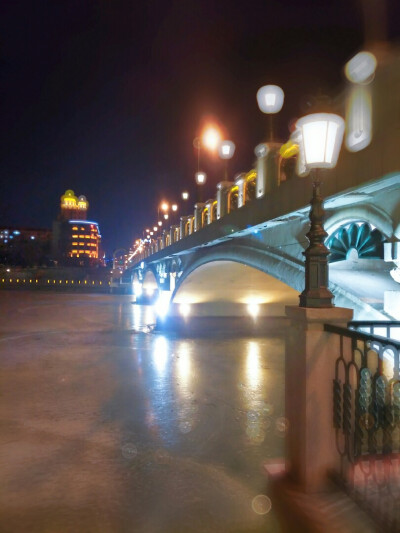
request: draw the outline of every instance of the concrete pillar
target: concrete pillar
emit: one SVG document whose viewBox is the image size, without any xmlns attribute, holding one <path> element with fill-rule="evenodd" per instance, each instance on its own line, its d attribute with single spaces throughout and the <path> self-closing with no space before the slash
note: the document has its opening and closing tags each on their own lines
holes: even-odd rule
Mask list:
<svg viewBox="0 0 400 533">
<path fill-rule="evenodd" d="M 217 184 L 217 219 L 222 218 L 228 211 L 228 193 L 233 184 L 233 182 L 228 181 L 224 181 Z"/>
<path fill-rule="evenodd" d="M 257 161 L 256 164 L 257 177 L 256 188 L 256 197 L 258 198 L 263 196 L 275 188 L 279 186 L 279 151 L 282 143 L 264 143 L 256 148 Z"/>
<path fill-rule="evenodd" d="M 203 227 L 203 210 L 206 204 L 202 203 L 196 203 L 194 207 L 194 229 L 195 233 L 197 231 Z"/>
<path fill-rule="evenodd" d="M 189 235 L 193 233 L 194 229 L 194 216 L 189 216 L 188 219 L 188 233 Z"/>
<path fill-rule="evenodd" d="M 326 484 L 328 471 L 339 469 L 340 457 L 336 448 L 335 431 L 333 425 L 333 382 L 335 371 L 335 363 L 340 353 L 340 339 L 338 335 L 324 332 L 324 324 L 328 323 L 346 327 L 353 316 L 353 310 L 345 308 L 308 308 L 293 306 L 286 306 L 286 314 L 292 321 L 286 338 L 285 389 L 285 409 L 288 426 L 287 439 L 287 453 L 289 465 L 289 477 L 304 492 L 316 492 L 322 490 Z"/>
<path fill-rule="evenodd" d="M 214 199 L 209 199 L 205 204 L 206 209 L 207 207 L 207 217 L 205 221 L 205 224 L 210 224 L 213 220 L 213 205 Z"/>
<path fill-rule="evenodd" d="M 170 244 L 173 244 L 175 241 L 176 243 L 177 237 L 176 232 L 178 228 L 176 225 L 172 225 L 170 228 L 169 236 L 170 238 Z"/>
<path fill-rule="evenodd" d="M 180 237 L 181 239 L 187 236 L 188 234 L 187 221 L 188 223 L 189 216 L 181 216 L 180 219 Z"/>
<path fill-rule="evenodd" d="M 161 238 L 162 240 L 162 248 L 164 249 L 167 245 L 167 231 L 165 230 L 163 230 Z"/>
<path fill-rule="evenodd" d="M 238 186 L 238 208 L 242 207 L 246 202 L 246 173 L 242 173 L 235 177 L 234 183 Z"/>
</svg>

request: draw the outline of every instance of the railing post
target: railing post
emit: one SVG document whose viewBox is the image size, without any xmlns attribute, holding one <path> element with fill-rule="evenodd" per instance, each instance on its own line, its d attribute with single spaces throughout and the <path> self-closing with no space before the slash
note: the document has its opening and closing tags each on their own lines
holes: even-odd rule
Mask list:
<svg viewBox="0 0 400 533">
<path fill-rule="evenodd" d="M 187 229 L 187 222 L 189 218 L 189 216 L 181 216 L 180 219 L 180 237 L 181 239 L 187 236 L 188 234 L 186 227 Z"/>
<path fill-rule="evenodd" d="M 285 311 L 291 322 L 289 333 L 286 338 L 285 389 L 285 408 L 288 425 L 287 442 L 287 453 L 290 469 L 288 473 L 291 480 L 305 492 L 315 492 L 324 488 L 329 471 L 338 468 L 340 457 L 336 448 L 335 433 L 333 422 L 333 398 L 332 389 L 335 372 L 335 363 L 339 356 L 340 348 L 339 336 L 324 332 L 324 323 L 346 326 L 353 316 L 353 310 L 345 308 L 311 308 L 288 306 Z"/>
<path fill-rule="evenodd" d="M 206 223 L 207 225 L 211 223 L 213 220 L 213 214 L 212 210 L 213 208 L 213 204 L 214 200 L 212 199 L 208 199 L 205 205 L 207 209 L 207 218 Z"/>
<path fill-rule="evenodd" d="M 163 230 L 161 238 L 162 240 L 162 249 L 164 249 L 167 245 L 167 231 L 165 230 Z"/>
<path fill-rule="evenodd" d="M 176 237 L 176 234 L 177 226 L 173 225 L 170 228 L 169 237 L 170 235 L 170 244 L 172 244 L 177 241 Z"/>
<path fill-rule="evenodd" d="M 282 143 L 267 143 L 262 145 L 264 149 L 256 152 L 257 156 L 256 169 L 257 173 L 256 196 L 258 198 L 263 196 L 279 186 L 279 151 Z"/>
<path fill-rule="evenodd" d="M 203 224 L 202 223 L 202 216 L 205 205 L 204 203 L 196 203 L 194 207 L 194 230 L 195 232 L 202 228 Z"/>
<path fill-rule="evenodd" d="M 228 181 L 223 181 L 217 184 L 217 218 L 219 219 L 223 217 L 224 215 L 228 213 L 228 193 L 233 184 L 232 182 Z"/>
<path fill-rule="evenodd" d="M 240 173 L 239 175 L 235 177 L 234 183 L 238 186 L 238 208 L 242 207 L 246 202 L 246 173 Z"/>
</svg>

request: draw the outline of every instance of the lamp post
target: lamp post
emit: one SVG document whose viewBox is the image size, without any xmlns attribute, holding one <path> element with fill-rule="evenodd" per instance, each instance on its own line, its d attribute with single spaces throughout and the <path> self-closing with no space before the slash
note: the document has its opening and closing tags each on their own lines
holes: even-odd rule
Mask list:
<svg viewBox="0 0 400 533">
<path fill-rule="evenodd" d="M 198 187 L 198 201 L 201 202 L 202 200 L 202 187 L 206 182 L 207 176 L 205 172 L 204 172 L 199 171 L 195 173 L 195 180 Z"/>
<path fill-rule="evenodd" d="M 301 137 L 301 153 L 304 158 L 304 164 L 307 169 L 314 171 L 313 192 L 309 217 L 311 224 L 307 237 L 310 244 L 304 252 L 305 258 L 305 288 L 300 297 L 300 307 L 324 308 L 333 307 L 333 295 L 328 288 L 329 282 L 328 259 L 329 251 L 324 243 L 327 234 L 323 226 L 325 212 L 323 206 L 323 201 L 320 191 L 320 182 L 317 169 L 327 169 L 335 167 L 344 135 L 344 120 L 337 115 L 329 113 L 314 113 L 299 119 L 296 124 L 299 129 Z"/>
<path fill-rule="evenodd" d="M 262 112 L 268 114 L 270 117 L 270 141 L 272 142 L 274 137 L 273 128 L 273 115 L 279 112 L 283 106 L 284 100 L 284 93 L 282 89 L 278 86 L 274 85 L 267 85 L 260 88 L 257 93 L 257 100 L 259 108 Z"/>
<path fill-rule="evenodd" d="M 160 226 L 162 225 L 162 221 L 160 219 L 160 210 L 162 211 L 164 219 L 168 219 L 168 215 L 169 205 L 167 202 L 163 201 L 158 205 L 157 212 L 158 225 Z"/>
<path fill-rule="evenodd" d="M 176 220 L 176 214 L 178 209 L 178 205 L 176 204 L 172 204 L 171 208 L 172 212 L 171 220 L 172 224 L 175 224 Z"/>
<path fill-rule="evenodd" d="M 219 155 L 221 159 L 225 160 L 225 164 L 224 179 L 227 180 L 228 178 L 228 160 L 232 158 L 234 154 L 235 150 L 235 145 L 232 141 L 228 140 L 225 140 L 220 143 L 219 148 Z"/>
</svg>

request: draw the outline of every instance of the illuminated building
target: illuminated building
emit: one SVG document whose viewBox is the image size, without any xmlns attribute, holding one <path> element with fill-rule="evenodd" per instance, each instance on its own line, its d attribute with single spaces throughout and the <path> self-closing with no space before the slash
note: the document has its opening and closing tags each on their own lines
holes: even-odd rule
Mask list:
<svg viewBox="0 0 400 533">
<path fill-rule="evenodd" d="M 89 259 L 90 263 L 96 262 L 99 258 L 99 246 L 101 237 L 97 223 L 92 221 L 80 220 L 68 220 L 69 225 L 70 245 L 67 256 L 74 259 L 85 258 Z"/>
<path fill-rule="evenodd" d="M 61 201 L 60 206 L 61 210 L 60 212 L 59 219 L 64 220 L 69 220 L 73 219 L 80 220 L 86 220 L 87 216 L 87 212 L 89 204 L 85 196 L 82 195 L 78 197 L 76 197 L 73 190 L 67 190 L 60 198 Z"/>
<path fill-rule="evenodd" d="M 88 266 L 94 266 L 102 264 L 100 248 L 101 236 L 97 222 L 87 220 L 87 216 L 88 202 L 85 196 L 76 197 L 73 190 L 68 190 L 61 196 L 60 211 L 57 221 L 53 222 L 53 253 L 59 263 L 67 265 Z"/>
</svg>

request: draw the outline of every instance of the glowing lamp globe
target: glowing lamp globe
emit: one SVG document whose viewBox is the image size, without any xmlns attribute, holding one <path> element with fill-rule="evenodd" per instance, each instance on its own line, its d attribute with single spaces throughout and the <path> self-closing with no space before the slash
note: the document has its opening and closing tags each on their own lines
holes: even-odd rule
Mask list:
<svg viewBox="0 0 400 533">
<path fill-rule="evenodd" d="M 220 134 L 218 130 L 214 127 L 211 126 L 206 129 L 203 134 L 202 139 L 203 143 L 205 147 L 212 151 L 216 149 L 217 148 L 220 141 Z"/>
<path fill-rule="evenodd" d="M 307 170 L 314 168 L 332 168 L 336 166 L 339 153 L 343 138 L 345 125 L 344 121 L 340 116 L 329 113 L 315 113 L 303 117 L 297 121 L 296 126 L 299 128 L 301 136 L 301 147 L 300 152 L 304 158 L 304 164 Z"/>
<path fill-rule="evenodd" d="M 257 93 L 257 99 L 258 105 L 260 109 L 263 113 L 269 114 L 273 114 L 279 112 L 283 106 L 284 100 L 284 93 L 282 89 L 278 86 L 274 85 L 267 85 L 260 88 Z"/>
<path fill-rule="evenodd" d="M 189 196 L 189 193 L 187 191 L 183 191 L 181 197 L 182 195 L 182 199 L 184 200 L 188 200 Z"/>
<path fill-rule="evenodd" d="M 231 141 L 227 140 L 220 142 L 219 150 L 219 154 L 220 158 L 225 159 L 229 159 L 233 157 L 235 150 L 235 144 Z"/>
<path fill-rule="evenodd" d="M 366 51 L 362 51 L 357 54 L 346 64 L 345 68 L 345 72 L 346 76 L 352 83 L 361 84 L 368 84 L 373 80 L 375 72 L 377 65 L 377 61 L 375 56 L 371 53 Z"/>
<path fill-rule="evenodd" d="M 198 185 L 203 185 L 206 181 L 206 173 L 204 172 L 196 172 L 195 175 L 195 180 Z"/>
</svg>

